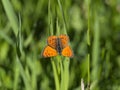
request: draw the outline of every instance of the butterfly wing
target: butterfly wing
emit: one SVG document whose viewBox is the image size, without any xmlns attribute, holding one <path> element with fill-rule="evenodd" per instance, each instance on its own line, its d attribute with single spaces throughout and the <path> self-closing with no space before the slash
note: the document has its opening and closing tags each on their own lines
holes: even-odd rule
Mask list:
<svg viewBox="0 0 120 90">
<path fill-rule="evenodd" d="M 57 45 L 57 36 L 50 36 L 49 38 L 48 36 L 47 43 L 48 45 L 53 48 L 56 49 Z"/>
<path fill-rule="evenodd" d="M 69 38 L 67 35 L 60 35 L 58 38 L 60 39 L 61 47 L 62 48 L 66 48 L 64 47 L 68 46 Z"/>
<path fill-rule="evenodd" d="M 45 57 L 52 57 L 57 55 L 57 51 L 51 47 L 50 46 L 46 46 L 43 51 L 42 56 Z"/>
<path fill-rule="evenodd" d="M 63 56 L 72 57 L 74 56 L 71 48 L 69 47 L 71 46 L 66 46 L 62 51 L 62 53 L 61 53 Z"/>
</svg>

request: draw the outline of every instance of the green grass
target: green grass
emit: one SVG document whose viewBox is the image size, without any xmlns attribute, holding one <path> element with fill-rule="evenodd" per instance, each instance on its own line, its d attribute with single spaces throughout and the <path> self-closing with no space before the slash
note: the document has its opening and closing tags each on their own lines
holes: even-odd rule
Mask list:
<svg viewBox="0 0 120 90">
<path fill-rule="evenodd" d="M 60 0 L 56 1 L 54 4 L 49 0 L 48 7 L 48 12 L 49 20 L 48 18 L 49 24 L 48 23 L 49 29 L 49 33 L 50 31 L 49 35 L 54 35 L 52 34 L 59 36 L 57 35 L 63 34 L 67 34 L 66 22 L 64 14 L 62 5 Z M 54 75 L 55 85 L 56 89 L 54 90 L 68 90 L 69 74 L 69 62 L 70 62 L 68 58 L 60 57 L 59 56 L 55 58 L 51 58 L 51 61 Z M 54 27 L 53 23 L 54 17 L 51 16 L 56 16 L 55 19 L 56 26 L 55 30 L 54 30 L 53 26 Z M 61 21 L 63 22 L 62 27 L 63 25 L 63 30 L 61 27 L 60 29 L 59 22 L 60 21 Z M 55 3 L 55 8 L 57 9 L 52 8 L 52 4 L 53 6 Z M 59 16 L 58 17 L 58 13 L 62 13 L 61 14 L 61 17 Z M 60 20 L 62 16 L 62 18 L 64 20 Z M 53 33 L 57 32 L 56 33 L 56 34 Z"/>
<path fill-rule="evenodd" d="M 120 90 L 120 71 L 119 73 L 120 65 L 120 20 L 120 9 L 119 11 L 120 0 L 108 0 L 103 1 L 99 0 L 96 1 L 84 0 L 35 0 L 37 1 L 31 0 L 27 1 L 13 0 L 1 0 L 0 3 L 0 90 L 81 90 L 81 79 L 83 79 L 85 86 L 85 90 L 102 90 Z M 69 58 L 61 56 L 60 55 L 56 57 L 50 58 L 42 58 L 41 54 L 44 48 L 47 44 L 46 42 L 48 37 L 52 35 L 59 36 L 61 34 L 67 34 L 70 39 L 70 45 L 73 50 L 74 54 L 74 58 Z"/>
</svg>

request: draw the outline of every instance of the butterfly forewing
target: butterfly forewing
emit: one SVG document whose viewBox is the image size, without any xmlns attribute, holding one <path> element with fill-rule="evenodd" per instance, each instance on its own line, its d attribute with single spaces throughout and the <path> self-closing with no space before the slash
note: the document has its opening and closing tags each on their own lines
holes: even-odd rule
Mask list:
<svg viewBox="0 0 120 90">
<path fill-rule="evenodd" d="M 50 36 L 49 38 L 48 36 L 47 43 L 48 45 L 53 48 L 56 49 L 57 45 L 57 36 Z"/>
<path fill-rule="evenodd" d="M 69 37 L 66 35 L 61 35 L 57 38 L 60 38 L 61 48 L 65 48 L 67 45 L 68 47 Z"/>
<path fill-rule="evenodd" d="M 57 55 L 57 51 L 51 47 L 50 46 L 46 46 L 43 51 L 42 56 L 45 57 L 52 57 Z"/>
</svg>

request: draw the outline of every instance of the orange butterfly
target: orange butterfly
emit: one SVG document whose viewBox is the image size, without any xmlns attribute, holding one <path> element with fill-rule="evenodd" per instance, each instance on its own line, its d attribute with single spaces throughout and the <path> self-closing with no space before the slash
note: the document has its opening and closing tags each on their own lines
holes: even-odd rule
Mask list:
<svg viewBox="0 0 120 90">
<path fill-rule="evenodd" d="M 52 36 L 48 37 L 47 41 L 47 45 L 44 49 L 42 53 L 42 56 L 45 57 L 51 57 L 59 55 L 58 54 L 69 57 L 73 57 L 73 53 L 72 50 L 68 44 L 69 40 L 69 37 L 66 35 L 62 35 L 58 36 Z"/>
</svg>

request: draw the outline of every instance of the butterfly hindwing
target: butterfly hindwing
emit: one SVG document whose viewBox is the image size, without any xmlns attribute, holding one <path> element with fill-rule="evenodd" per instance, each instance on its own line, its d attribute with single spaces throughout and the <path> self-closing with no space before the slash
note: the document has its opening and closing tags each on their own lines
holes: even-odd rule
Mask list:
<svg viewBox="0 0 120 90">
<path fill-rule="evenodd" d="M 71 46 L 68 46 L 63 49 L 61 54 L 64 56 L 71 57 L 73 57 L 73 53 L 71 48 L 69 47 Z"/>
<path fill-rule="evenodd" d="M 42 56 L 45 57 L 52 57 L 57 55 L 57 51 L 51 47 L 50 46 L 46 46 L 43 51 Z"/>
</svg>

